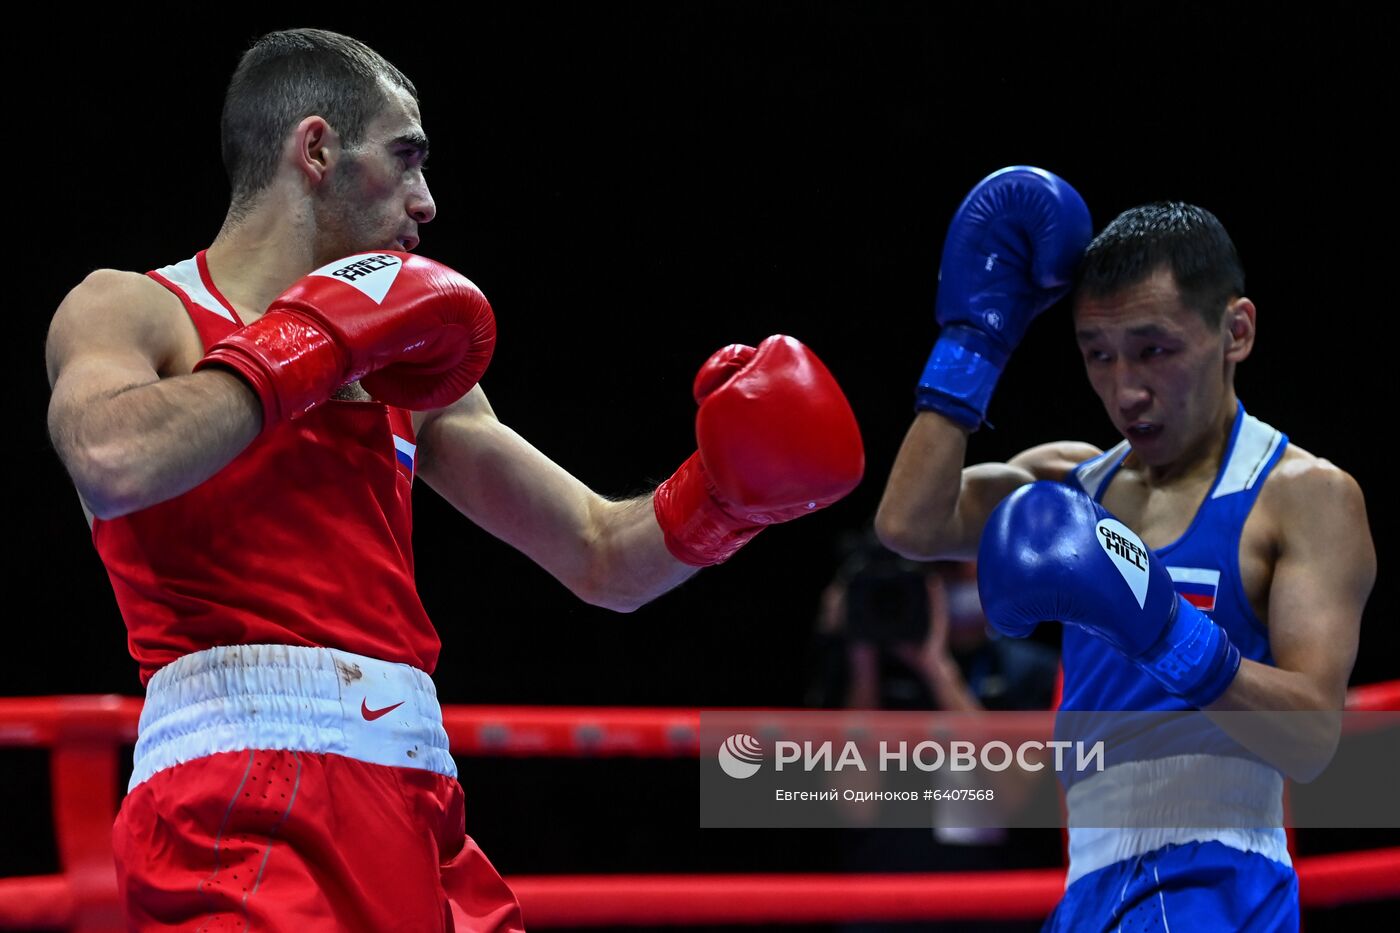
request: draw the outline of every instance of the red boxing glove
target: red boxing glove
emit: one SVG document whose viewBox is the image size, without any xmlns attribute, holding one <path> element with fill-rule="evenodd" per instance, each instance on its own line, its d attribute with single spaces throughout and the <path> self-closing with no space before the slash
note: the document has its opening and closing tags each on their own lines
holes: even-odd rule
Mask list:
<svg viewBox="0 0 1400 933">
<path fill-rule="evenodd" d="M 216 343 L 194 369 L 215 365 L 230 369 L 247 381 L 262 401 L 265 427 L 304 414 L 326 400 L 339 386 L 358 380 L 372 397 L 387 404 L 419 411 L 442 407 L 462 397 L 477 383 L 490 361 L 495 341 L 495 320 L 486 298 L 472 282 L 441 263 L 407 253 L 389 251 L 351 255 L 312 272 L 275 299 L 261 318 Z"/>
<path fill-rule="evenodd" d="M 697 566 L 715 565 L 727 559 L 767 525 L 787 521 L 825 507 L 845 496 L 857 485 L 864 471 L 863 447 L 854 414 L 835 379 L 812 352 L 792 337 L 778 335 L 767 338 L 758 348 L 735 344 L 718 351 L 701 367 L 693 387 L 699 407 L 696 430 L 699 449 L 654 493 L 654 509 L 670 553 L 682 562 Z"/>
</svg>

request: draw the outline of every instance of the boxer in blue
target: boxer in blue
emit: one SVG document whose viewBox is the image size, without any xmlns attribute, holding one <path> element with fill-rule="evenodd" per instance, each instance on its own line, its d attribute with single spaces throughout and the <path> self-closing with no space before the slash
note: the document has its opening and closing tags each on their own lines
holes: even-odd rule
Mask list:
<svg viewBox="0 0 1400 933">
<path fill-rule="evenodd" d="M 942 331 L 917 389 L 917 412 L 891 473 L 876 522 L 884 544 L 913 559 L 978 559 L 983 601 L 994 627 L 1023 637 L 1042 619 L 1064 622 L 1062 710 L 1340 711 L 1357 649 L 1360 618 L 1376 572 L 1362 491 L 1348 474 L 1245 412 L 1234 391 L 1234 370 L 1253 350 L 1257 318 L 1233 244 L 1215 216 L 1191 204 L 1161 203 L 1127 210 L 1092 240 L 1085 203 L 1064 181 L 1039 169 L 1016 167 L 990 175 L 972 191 L 953 219 L 943 253 L 936 313 Z M 1298 929 L 1297 883 L 1282 830 L 1282 774 L 1307 780 L 1325 766 L 1338 738 L 1334 727 L 1299 736 L 1284 761 L 1273 743 L 1223 724 L 1219 742 L 1140 753 L 1079 781 L 1069 775 L 1070 866 L 1065 897 L 1046 925 L 1047 930 L 1260 930 Z M 1034 446 L 1006 462 L 964 466 L 968 435 L 982 424 L 999 374 L 1031 320 L 1072 289 L 1075 334 L 1090 382 L 1123 440 L 1107 452 L 1077 441 Z M 1076 825 L 1076 812 L 1110 813 L 1121 806 L 1122 826 Z M 1188 802 L 1194 819 L 1180 826 Z"/>
</svg>

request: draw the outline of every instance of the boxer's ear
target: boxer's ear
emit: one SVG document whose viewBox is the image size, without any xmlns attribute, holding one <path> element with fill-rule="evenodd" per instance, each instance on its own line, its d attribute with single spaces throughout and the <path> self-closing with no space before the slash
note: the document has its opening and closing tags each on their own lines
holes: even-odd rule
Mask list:
<svg viewBox="0 0 1400 933">
<path fill-rule="evenodd" d="M 1227 307 L 1224 315 L 1226 359 L 1232 362 L 1239 362 L 1248 357 L 1253 347 L 1256 331 L 1256 309 L 1252 301 L 1244 296 L 1232 300 Z"/>
<path fill-rule="evenodd" d="M 305 178 L 311 187 L 318 187 L 341 157 L 341 140 L 338 133 L 323 117 L 312 115 L 303 119 L 289 135 L 284 156 Z"/>
</svg>

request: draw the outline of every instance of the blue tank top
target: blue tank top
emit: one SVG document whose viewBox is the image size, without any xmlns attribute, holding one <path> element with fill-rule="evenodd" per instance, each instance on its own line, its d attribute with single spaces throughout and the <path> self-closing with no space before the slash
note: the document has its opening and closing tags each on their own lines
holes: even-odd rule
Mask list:
<svg viewBox="0 0 1400 933">
<path fill-rule="evenodd" d="M 1216 480 L 1185 533 L 1176 541 L 1153 552 L 1166 565 L 1179 593 L 1223 627 L 1244 658 L 1273 665 L 1266 627 L 1253 611 L 1244 590 L 1239 567 L 1239 544 L 1244 524 L 1269 474 L 1283 454 L 1289 439 L 1278 430 L 1246 414 L 1240 403 Z M 1076 627 L 1066 626 L 1063 635 L 1062 661 L 1065 674 L 1061 710 L 1105 710 L 1177 711 L 1194 709 L 1140 670 L 1105 641 Z M 1076 467 L 1065 481 L 1100 501 L 1130 450 L 1127 440 Z"/>
</svg>

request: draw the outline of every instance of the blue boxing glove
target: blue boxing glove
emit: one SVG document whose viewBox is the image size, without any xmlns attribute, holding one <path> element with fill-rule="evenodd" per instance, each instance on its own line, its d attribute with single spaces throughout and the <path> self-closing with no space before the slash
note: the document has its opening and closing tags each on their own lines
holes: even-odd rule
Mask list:
<svg viewBox="0 0 1400 933">
<path fill-rule="evenodd" d="M 916 408 L 940 412 L 971 432 L 984 422 L 990 396 L 1010 354 L 1033 319 L 1067 292 L 1093 229 L 1086 203 L 1070 185 L 1050 172 L 1027 166 L 1012 166 L 993 173 L 975 186 L 954 215 L 944 244 L 935 316 L 943 329 L 918 384 Z"/>
<path fill-rule="evenodd" d="M 1173 693 L 1200 709 L 1223 695 L 1240 667 L 1241 655 L 1220 626 L 1177 594 L 1166 569 L 1139 537 L 1089 497 L 1065 484 L 1041 481 L 1020 488 L 999 504 L 988 520 L 979 549 L 978 579 L 985 616 L 998 631 L 1017 637 L 1026 637 L 1040 620 L 1058 620 L 1081 628 L 1108 642 Z"/>
</svg>

